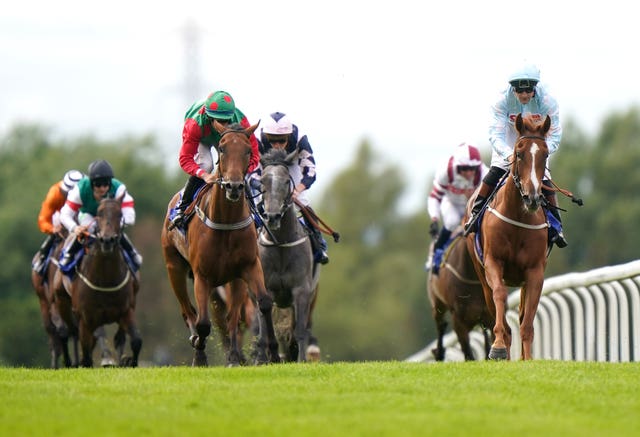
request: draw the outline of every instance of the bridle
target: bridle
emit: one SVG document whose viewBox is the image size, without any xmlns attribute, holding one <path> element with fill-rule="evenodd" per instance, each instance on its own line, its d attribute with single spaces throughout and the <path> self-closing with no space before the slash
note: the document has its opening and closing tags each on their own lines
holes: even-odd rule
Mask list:
<svg viewBox="0 0 640 437">
<path fill-rule="evenodd" d="M 518 170 L 517 160 L 522 158 L 521 152 L 516 152 L 515 154 L 516 158 L 512 164 L 513 168 L 511 174 L 514 184 L 518 190 L 522 199 L 526 199 L 528 196 L 524 191 L 522 184 L 521 179 L 519 175 Z M 546 139 L 544 137 L 532 135 L 521 135 L 517 140 L 514 148 L 517 148 L 518 143 L 525 139 L 529 139 L 540 140 L 546 143 Z"/>
</svg>

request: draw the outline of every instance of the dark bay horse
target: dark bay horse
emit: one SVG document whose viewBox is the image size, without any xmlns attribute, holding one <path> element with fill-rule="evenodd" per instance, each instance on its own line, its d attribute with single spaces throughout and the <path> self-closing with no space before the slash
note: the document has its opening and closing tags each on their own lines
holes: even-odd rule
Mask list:
<svg viewBox="0 0 640 437">
<path fill-rule="evenodd" d="M 315 339 L 311 333 L 311 316 L 317 297 L 320 265 L 314 263 L 311 244 L 309 236 L 298 219 L 292 196 L 294 184 L 289 172 L 289 167 L 297 157 L 297 150 L 287 155 L 286 150 L 272 149 L 261 157 L 263 169 L 261 181 L 262 186 L 263 216 L 264 226 L 259 235 L 259 251 L 264 273 L 266 286 L 273 297 L 276 304 L 274 311 L 274 325 L 279 343 L 281 356 L 287 361 L 317 361 L 320 357 L 320 350 Z"/>
<path fill-rule="evenodd" d="M 427 290 L 438 335 L 436 348 L 432 352 L 437 361 L 443 361 L 445 357 L 445 349 L 443 345 L 443 339 L 447 327 L 446 314 L 450 313 L 454 331 L 457 337 L 466 361 L 475 359 L 470 343 L 469 332 L 476 326 L 480 326 L 484 337 L 485 347 L 485 354 L 484 358 L 488 358 L 491 342 L 488 330 L 493 327 L 494 321 L 486 305 L 482 287 L 475 270 L 464 239 L 461 235 L 461 227 L 452 234 L 452 240 L 444 254 L 441 266 L 438 274 L 434 275 L 430 268 L 427 281 Z M 430 251 L 434 251 L 432 242 Z"/>
<path fill-rule="evenodd" d="M 515 143 L 509 176 L 490 202 L 478 228 L 478 235 L 470 234 L 467 238 L 468 251 L 474 254 L 473 259 L 475 268 L 482 283 L 486 302 L 495 320 L 493 331 L 495 338 L 489 355 L 493 359 L 510 359 L 511 331 L 506 319 L 508 287 L 520 287 L 519 317 L 523 359 L 530 359 L 534 332 L 533 324 L 543 285 L 548 252 L 548 225 L 543 206 L 542 184 L 548 153 L 545 137 L 551 126 L 551 121 L 548 115 L 542 123 L 519 114 L 514 123 L 520 136 Z M 467 204 L 467 218 L 474 200 L 474 195 Z"/>
<path fill-rule="evenodd" d="M 142 343 L 135 319 L 136 296 L 139 286 L 138 278 L 132 272 L 126 262 L 119 243 L 122 231 L 122 196 L 116 199 L 106 198 L 101 200 L 95 217 L 96 225 L 95 237 L 90 238 L 93 242 L 88 245 L 85 254 L 71 279 L 58 270 L 54 280 L 54 289 L 56 293 L 56 304 L 60 314 L 68 326 L 77 326 L 82 352 L 81 364 L 85 367 L 93 367 L 92 353 L 97 341 L 94 332 L 103 328 L 105 324 L 118 323 L 118 328 L 113 342 L 119 356 L 119 366 L 136 367 Z M 124 348 L 127 334 L 129 335 L 132 356 L 124 355 Z"/>
<path fill-rule="evenodd" d="M 240 365 L 241 361 L 238 333 L 241 310 L 244 305 L 247 286 L 259 310 L 259 333 L 256 363 L 279 362 L 271 311 L 274 302 L 265 288 L 262 266 L 258 254 L 257 235 L 245 194 L 245 174 L 248 167 L 251 150 L 250 136 L 258 126 L 258 123 L 246 129 L 236 123 L 227 128 L 216 121 L 213 126 L 221 135 L 218 150 L 219 162 L 215 174 L 217 179 L 214 184 L 205 186 L 193 203 L 197 216 L 188 225 L 186 236 L 180 228 L 169 229 L 169 212 L 179 199 L 179 192 L 170 200 L 161 237 L 161 243 L 171 286 L 180 304 L 182 315 L 189 330 L 191 344 L 194 348 L 193 365 L 207 366 L 207 357 L 205 351 L 206 340 L 211 331 L 209 304 L 216 287 L 229 283 L 227 326 L 230 348 L 226 362 L 230 366 Z M 192 305 L 187 288 L 187 276 L 193 274 L 194 292 L 197 309 Z"/>
<path fill-rule="evenodd" d="M 50 368 L 59 368 L 61 357 L 65 367 L 77 367 L 79 363 L 78 339 L 77 330 L 68 327 L 58 312 L 52 285 L 58 268 L 58 261 L 67 232 L 66 230 L 58 235 L 52 247 L 48 262 L 44 268 L 44 274 L 42 275 L 35 271 L 31 270 L 31 281 L 39 301 L 41 315 L 44 328 L 49 338 L 49 346 L 51 357 Z M 106 332 L 104 327 L 99 327 L 94 334 L 101 351 L 101 367 L 109 367 L 115 364 L 110 347 L 106 338 Z M 73 357 L 69 352 L 69 340 L 71 340 L 73 348 Z M 39 256 L 37 252 L 33 261 Z"/>
</svg>

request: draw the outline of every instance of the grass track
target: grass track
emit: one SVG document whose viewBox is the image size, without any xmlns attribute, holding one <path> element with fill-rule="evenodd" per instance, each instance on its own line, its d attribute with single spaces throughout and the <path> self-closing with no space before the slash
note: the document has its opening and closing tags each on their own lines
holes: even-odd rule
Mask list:
<svg viewBox="0 0 640 437">
<path fill-rule="evenodd" d="M 226 369 L 221 367 L 199 368 L 180 367 L 123 369 L 69 369 L 59 370 L 0 368 L 0 434 L 8 436 L 52 435 L 59 436 L 343 436 L 426 436 L 640 436 L 640 363 L 585 363 L 550 361 L 486 362 L 421 364 L 399 362 L 381 362 L 286 365 Z"/>
</svg>

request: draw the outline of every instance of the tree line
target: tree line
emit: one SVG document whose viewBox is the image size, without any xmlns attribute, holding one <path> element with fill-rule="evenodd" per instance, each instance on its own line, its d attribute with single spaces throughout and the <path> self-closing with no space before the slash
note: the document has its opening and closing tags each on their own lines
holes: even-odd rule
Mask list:
<svg viewBox="0 0 640 437">
<path fill-rule="evenodd" d="M 48 366 L 48 348 L 36 296 L 30 284 L 30 262 L 44 237 L 37 228 L 37 215 L 48 188 L 72 167 L 85 172 L 89 163 L 96 159 L 107 159 L 136 200 L 137 224 L 127 231 L 144 257 L 137 311 L 137 316 L 144 343 L 140 359 L 154 365 L 189 365 L 192 353 L 176 298 L 169 286 L 160 247 L 160 231 L 169 198 L 184 185 L 185 175 L 178 169 L 169 171 L 158 157 L 162 156 L 158 140 L 152 135 L 126 136 L 106 142 L 90 136 L 68 139 L 54 139 L 51 128 L 35 124 L 16 124 L 0 137 L 0 244 L 3 253 L 0 271 L 0 306 L 5 314 L 0 319 L 0 366 Z M 318 302 L 314 316 L 314 334 L 319 338 L 324 361 L 402 360 L 436 337 L 425 289 L 426 273 L 423 268 L 429 242 L 426 200 L 432 184 L 423 187 L 425 205 L 411 214 L 400 214 L 399 203 L 407 188 L 403 180 L 403 169 L 393 162 L 380 166 L 380 156 L 368 140 L 361 141 L 348 166 L 331 181 L 314 206 L 321 217 L 342 235 L 339 244 L 330 243 L 331 262 L 322 269 Z M 584 200 L 582 208 L 559 195 L 569 247 L 551 252 L 546 277 L 636 260 L 640 237 L 634 227 L 640 220 L 640 203 L 635 200 L 640 178 L 634 166 L 640 159 L 640 112 L 636 106 L 607 116 L 595 136 L 587 135 L 571 118 L 565 122 L 563 141 L 550 163 L 554 182 Z M 218 340 L 215 336 L 210 345 L 216 345 L 212 364 L 224 363 Z M 482 151 L 488 163 L 489 149 Z"/>
</svg>

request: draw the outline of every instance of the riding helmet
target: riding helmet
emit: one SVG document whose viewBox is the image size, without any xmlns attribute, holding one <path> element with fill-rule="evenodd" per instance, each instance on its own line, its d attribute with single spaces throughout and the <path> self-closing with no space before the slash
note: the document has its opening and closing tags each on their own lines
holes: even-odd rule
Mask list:
<svg viewBox="0 0 640 437">
<path fill-rule="evenodd" d="M 78 170 L 73 169 L 66 172 L 60 185 L 63 191 L 68 192 L 72 190 L 78 182 L 84 175 Z"/>
<path fill-rule="evenodd" d="M 454 158 L 454 164 L 456 167 L 459 166 L 476 167 L 482 165 L 481 156 L 479 150 L 474 146 L 470 144 L 465 142 L 460 144 L 456 149 L 453 156 Z"/>
<path fill-rule="evenodd" d="M 266 121 L 262 131 L 264 134 L 277 135 L 287 135 L 293 133 L 293 125 L 290 119 L 286 114 L 279 112 L 274 112 L 269 115 L 266 119 Z"/>
<path fill-rule="evenodd" d="M 106 178 L 110 179 L 114 177 L 113 169 L 109 163 L 105 160 L 96 160 L 89 165 L 88 172 L 90 180 L 93 181 L 97 179 Z"/>
<path fill-rule="evenodd" d="M 533 64 L 529 63 L 522 65 L 512 72 L 508 80 L 510 84 L 514 87 L 518 89 L 533 89 L 540 80 L 540 71 L 538 67 Z"/>
<path fill-rule="evenodd" d="M 205 101 L 204 106 L 205 112 L 210 118 L 224 120 L 230 120 L 233 116 L 236 108 L 234 101 L 230 94 L 224 91 L 217 91 L 210 94 Z"/>
</svg>

